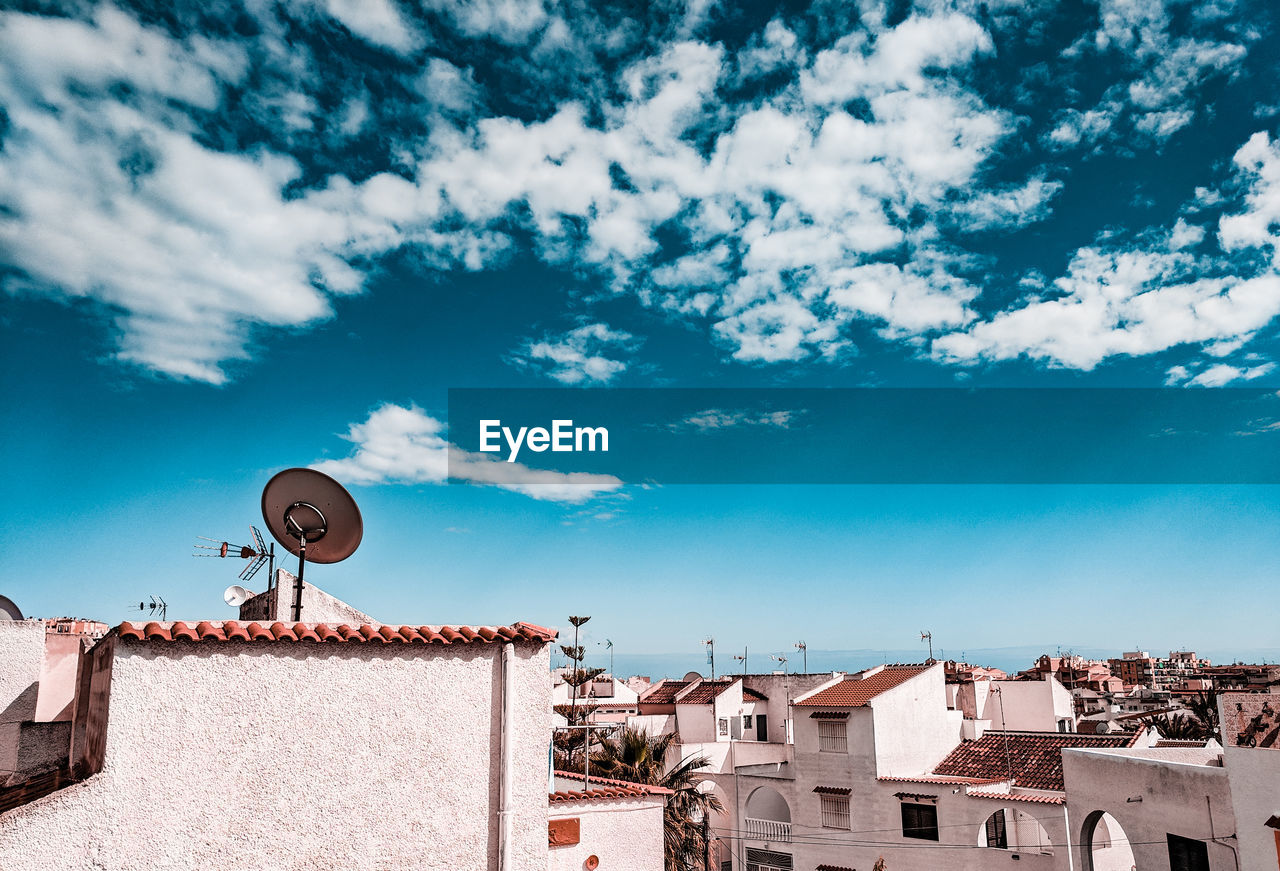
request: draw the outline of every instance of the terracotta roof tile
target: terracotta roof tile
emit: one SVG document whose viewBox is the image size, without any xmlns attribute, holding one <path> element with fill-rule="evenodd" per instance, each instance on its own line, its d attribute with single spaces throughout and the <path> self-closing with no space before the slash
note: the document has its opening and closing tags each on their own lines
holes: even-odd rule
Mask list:
<svg viewBox="0 0 1280 871">
<path fill-rule="evenodd" d="M 839 796 L 848 796 L 851 792 L 851 788 L 841 787 L 817 786 L 812 791 L 817 794 Z"/>
<path fill-rule="evenodd" d="M 744 686 L 743 691 L 744 698 L 748 698 L 761 701 L 767 701 L 768 697 L 760 691 Z"/>
<path fill-rule="evenodd" d="M 559 790 L 549 795 L 549 803 L 554 803 L 637 797 L 672 795 L 672 791 L 662 787 L 592 776 L 588 785 L 590 788 L 584 791 Z M 553 777 L 581 781 L 585 781 L 583 774 L 556 770 Z"/>
<path fill-rule="evenodd" d="M 933 770 L 936 775 L 999 779 L 1007 779 L 1010 772 L 1017 787 L 1062 791 L 1064 787 L 1061 751 L 1068 748 L 1115 748 L 1131 746 L 1139 737 L 1138 733 L 1119 735 L 1086 735 L 1071 733 L 988 731 L 979 740 L 963 742 Z"/>
<path fill-rule="evenodd" d="M 722 693 L 729 689 L 736 681 L 730 680 L 704 681 L 704 680 L 683 696 L 676 700 L 676 704 L 710 704 Z"/>
<path fill-rule="evenodd" d="M 674 704 L 676 695 L 688 687 L 690 683 L 689 681 L 664 680 L 652 687 L 639 698 L 640 703 L 651 704 Z"/>
<path fill-rule="evenodd" d="M 816 871 L 856 871 L 856 869 L 843 866 L 838 866 L 827 864 L 820 864 L 816 866 Z"/>
<path fill-rule="evenodd" d="M 1065 796 L 1038 795 L 991 792 L 970 791 L 966 794 L 971 797 L 1010 801 L 1016 801 L 1058 805 L 1065 804 Z"/>
<path fill-rule="evenodd" d="M 942 785 L 985 785 L 1007 781 L 1008 777 L 988 778 L 980 778 L 957 776 L 923 775 L 921 776 L 881 776 L 876 779 L 881 782 L 896 782 L 919 783 Z"/>
<path fill-rule="evenodd" d="M 523 622 L 504 627 L 360 625 L 356 627 L 344 624 L 335 627 L 324 623 L 296 623 L 289 625 L 278 621 L 266 626 L 254 621 L 246 625 L 230 621 L 201 621 L 194 626 L 182 621 L 164 623 L 153 621 L 145 624 L 126 622 L 113 629 L 122 639 L 153 642 L 163 641 L 220 642 L 229 641 L 311 643 L 342 642 L 385 644 L 433 644 L 515 642 L 548 643 L 558 636 L 553 630 Z"/>
<path fill-rule="evenodd" d="M 795 706 L 824 707 L 858 707 L 865 706 L 879 694 L 895 687 L 927 671 L 932 665 L 913 665 L 911 666 L 887 666 L 880 671 L 861 679 L 849 678 L 794 703 Z"/>
</svg>

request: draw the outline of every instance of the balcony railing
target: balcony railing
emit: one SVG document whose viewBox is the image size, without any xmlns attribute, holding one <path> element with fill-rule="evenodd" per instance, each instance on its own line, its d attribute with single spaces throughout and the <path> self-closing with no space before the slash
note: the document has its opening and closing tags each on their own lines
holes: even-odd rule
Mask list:
<svg viewBox="0 0 1280 871">
<path fill-rule="evenodd" d="M 791 824 L 787 822 L 772 820 L 755 819 L 747 817 L 745 820 L 747 837 L 760 840 L 787 843 L 791 842 Z"/>
</svg>

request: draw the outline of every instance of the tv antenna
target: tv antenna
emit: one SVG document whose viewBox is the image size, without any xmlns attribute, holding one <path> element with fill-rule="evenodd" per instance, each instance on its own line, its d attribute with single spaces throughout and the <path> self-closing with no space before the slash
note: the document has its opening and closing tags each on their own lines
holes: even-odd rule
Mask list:
<svg viewBox="0 0 1280 871">
<path fill-rule="evenodd" d="M 713 681 L 715 678 L 714 655 L 714 648 L 715 642 L 714 637 L 709 637 L 702 642 L 707 646 L 708 651 L 707 655 L 710 668 L 710 677 Z"/>
<path fill-rule="evenodd" d="M 747 674 L 747 658 L 748 650 L 747 646 L 744 646 L 744 652 L 742 656 L 734 655 L 732 659 L 743 662 L 743 675 Z"/>
<path fill-rule="evenodd" d="M 801 651 L 803 655 L 803 665 L 804 673 L 808 675 L 807 662 L 807 645 L 805 641 L 802 640 L 795 643 L 794 646 L 797 650 Z"/>
<path fill-rule="evenodd" d="M 159 621 L 165 621 L 167 617 L 167 604 L 160 596 L 150 596 L 149 602 L 145 601 L 139 602 L 138 606 L 130 606 L 128 610 L 136 610 L 142 612 L 149 612 L 153 617 L 158 616 Z"/>
<path fill-rule="evenodd" d="M 360 512 L 353 498 L 337 481 L 319 471 L 303 468 L 292 468 L 280 472 L 271 478 L 264 489 L 261 502 L 264 520 L 272 537 L 300 560 L 294 587 L 292 618 L 296 623 L 301 621 L 304 570 L 308 557 L 313 563 L 332 564 L 349 557 L 357 548 L 362 538 L 363 526 Z"/>
<path fill-rule="evenodd" d="M 932 632 L 925 630 L 927 631 L 922 631 L 920 637 L 921 641 L 927 641 L 929 646 L 929 653 L 928 662 L 931 663 L 935 661 L 934 659 L 932 645 Z"/>
<path fill-rule="evenodd" d="M 786 656 L 781 654 L 770 655 L 770 659 L 777 661 L 782 665 L 784 674 L 786 673 L 786 664 L 788 660 Z"/>
<path fill-rule="evenodd" d="M 250 525 L 254 545 L 232 545 L 225 541 L 221 541 L 198 535 L 201 540 L 215 542 L 211 545 L 195 545 L 196 549 L 214 552 L 202 554 L 197 553 L 192 556 L 210 558 L 214 557 L 223 558 L 233 556 L 252 561 L 240 572 L 238 577 L 242 581 L 248 582 L 266 563 L 270 562 L 268 588 L 273 584 L 274 572 L 274 542 L 268 547 L 257 527 Z"/>
</svg>

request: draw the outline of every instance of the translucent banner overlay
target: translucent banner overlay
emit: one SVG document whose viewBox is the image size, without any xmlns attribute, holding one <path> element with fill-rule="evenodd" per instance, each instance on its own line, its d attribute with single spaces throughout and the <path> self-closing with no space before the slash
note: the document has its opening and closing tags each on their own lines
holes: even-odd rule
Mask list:
<svg viewBox="0 0 1280 871">
<path fill-rule="evenodd" d="M 1280 484 L 1280 394 L 1271 389 L 476 389 L 449 390 L 450 477 L 475 480 L 477 466 L 500 473 L 503 481 L 568 484 L 611 476 L 629 484 L 999 483 L 1010 484 Z"/>
</svg>

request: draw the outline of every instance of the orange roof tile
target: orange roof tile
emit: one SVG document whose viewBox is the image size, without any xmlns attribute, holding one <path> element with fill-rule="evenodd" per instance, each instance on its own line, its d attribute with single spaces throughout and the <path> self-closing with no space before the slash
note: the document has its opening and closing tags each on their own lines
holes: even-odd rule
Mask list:
<svg viewBox="0 0 1280 871">
<path fill-rule="evenodd" d="M 555 803 L 652 796 L 664 796 L 673 794 L 672 790 L 663 787 L 592 776 L 587 784 L 590 788 L 584 791 L 566 790 L 559 790 L 549 795 L 549 803 Z M 587 780 L 582 774 L 556 770 L 553 777 L 581 781 Z"/>
<path fill-rule="evenodd" d="M 1015 801 L 1060 805 L 1065 803 L 1065 796 L 1018 794 L 995 792 L 987 792 L 969 791 L 967 796 L 988 799 Z"/>
<path fill-rule="evenodd" d="M 145 624 L 126 622 L 112 630 L 122 639 L 152 642 L 173 642 L 177 641 L 210 642 L 244 641 L 253 642 L 345 642 L 387 644 L 417 644 L 498 643 L 509 641 L 548 643 L 558 637 L 555 631 L 529 623 L 520 622 L 508 627 L 435 626 L 341 625 L 334 627 L 324 623 L 296 623 L 289 625 L 278 621 L 266 626 L 255 621 L 243 625 L 237 621 L 201 621 L 194 626 L 182 621 L 164 623 L 153 621 Z"/>
<path fill-rule="evenodd" d="M 639 698 L 639 703 L 650 704 L 674 704 L 676 695 L 690 685 L 690 681 L 663 680 L 651 688 Z"/>
<path fill-rule="evenodd" d="M 905 682 L 923 673 L 933 666 L 927 665 L 914 665 L 910 666 L 887 666 L 880 671 L 862 679 L 848 678 L 809 697 L 795 702 L 794 706 L 827 707 L 858 707 L 865 706 L 876 696 Z"/>
<path fill-rule="evenodd" d="M 986 732 L 979 740 L 962 742 L 933 771 L 937 775 L 979 778 L 1006 779 L 1012 774 L 1014 783 L 1019 787 L 1059 791 L 1064 791 L 1062 750 L 1068 748 L 1114 748 L 1131 746 L 1139 738 L 1139 733 L 1120 735 L 1087 735 L 1075 733 L 993 731 Z"/>
</svg>

